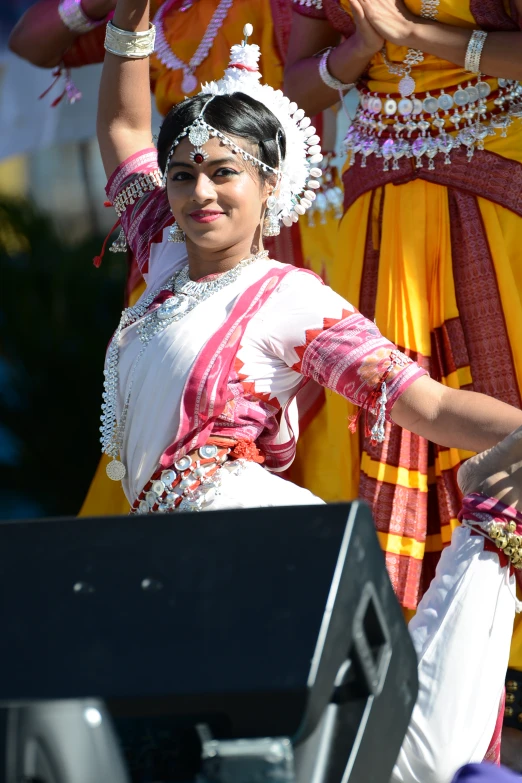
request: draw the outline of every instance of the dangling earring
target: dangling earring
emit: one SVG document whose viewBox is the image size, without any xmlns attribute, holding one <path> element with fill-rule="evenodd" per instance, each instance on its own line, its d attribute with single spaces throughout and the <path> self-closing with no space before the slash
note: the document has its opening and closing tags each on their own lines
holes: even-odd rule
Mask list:
<svg viewBox="0 0 522 783">
<path fill-rule="evenodd" d="M 178 222 L 174 222 L 170 229 L 168 237 L 168 242 L 180 243 L 184 243 L 186 239 L 185 233 L 183 231 L 177 223 Z"/>
<path fill-rule="evenodd" d="M 267 237 L 278 236 L 280 233 L 280 221 L 274 210 L 274 208 L 277 202 L 276 198 L 272 195 L 270 195 L 267 200 L 265 216 L 263 222 L 263 236 Z"/>
</svg>

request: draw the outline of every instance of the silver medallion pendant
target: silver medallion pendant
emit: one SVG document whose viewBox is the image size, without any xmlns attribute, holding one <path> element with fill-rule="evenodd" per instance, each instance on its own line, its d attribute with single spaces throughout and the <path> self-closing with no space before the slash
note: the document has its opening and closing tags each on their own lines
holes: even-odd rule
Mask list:
<svg viewBox="0 0 522 783">
<path fill-rule="evenodd" d="M 400 80 L 398 88 L 400 93 L 403 97 L 408 97 L 414 93 L 416 85 L 415 81 L 409 74 L 406 75 Z"/>
<path fill-rule="evenodd" d="M 121 481 L 126 475 L 126 469 L 124 464 L 118 460 L 114 459 L 107 465 L 106 470 L 107 476 L 114 481 Z"/>
<path fill-rule="evenodd" d="M 155 313 L 156 318 L 160 321 L 168 321 L 174 316 L 185 311 L 191 302 L 190 298 L 185 296 L 176 295 L 166 300 Z"/>
<path fill-rule="evenodd" d="M 198 85 L 198 81 L 196 76 L 191 72 L 185 72 L 184 75 L 181 86 L 184 93 L 189 94 L 195 91 Z"/>
</svg>

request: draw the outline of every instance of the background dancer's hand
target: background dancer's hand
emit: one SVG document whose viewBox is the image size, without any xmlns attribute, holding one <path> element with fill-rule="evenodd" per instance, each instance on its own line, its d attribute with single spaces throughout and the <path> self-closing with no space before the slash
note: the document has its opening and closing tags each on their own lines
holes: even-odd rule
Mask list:
<svg viewBox="0 0 522 783">
<path fill-rule="evenodd" d="M 405 45 L 418 18 L 408 10 L 402 0 L 356 0 L 351 6 L 359 5 L 366 20 L 383 39 L 397 45 Z"/>
<path fill-rule="evenodd" d="M 384 44 L 384 39 L 370 23 L 365 14 L 359 0 L 351 0 L 351 6 L 353 19 L 356 26 L 356 32 L 353 38 L 354 44 L 359 52 L 364 53 L 370 58 L 380 50 Z"/>
<path fill-rule="evenodd" d="M 37 66 L 48 68 L 58 66 L 61 62 L 65 52 L 72 46 L 80 34 L 67 28 L 62 21 L 58 13 L 59 0 L 39 0 L 26 11 L 11 31 L 8 42 L 9 48 L 20 57 Z M 103 20 L 116 7 L 116 0 L 82 0 L 81 6 L 86 15 L 93 20 Z"/>
<path fill-rule="evenodd" d="M 477 455 L 466 461 L 460 468 L 457 475 L 458 484 L 464 496 L 474 492 L 479 492 L 498 499 L 504 503 L 518 509 L 522 509 L 522 427 L 519 427 L 506 438 L 492 448 Z"/>
</svg>

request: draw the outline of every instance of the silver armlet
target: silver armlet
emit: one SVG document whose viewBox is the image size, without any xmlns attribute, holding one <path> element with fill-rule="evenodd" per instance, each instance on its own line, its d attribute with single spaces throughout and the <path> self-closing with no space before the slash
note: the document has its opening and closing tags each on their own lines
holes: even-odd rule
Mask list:
<svg viewBox="0 0 522 783">
<path fill-rule="evenodd" d="M 105 50 L 116 56 L 135 59 L 149 57 L 154 51 L 156 28 L 151 22 L 148 31 L 133 32 L 122 30 L 109 21 L 106 28 L 106 33 L 104 46 Z"/>
</svg>

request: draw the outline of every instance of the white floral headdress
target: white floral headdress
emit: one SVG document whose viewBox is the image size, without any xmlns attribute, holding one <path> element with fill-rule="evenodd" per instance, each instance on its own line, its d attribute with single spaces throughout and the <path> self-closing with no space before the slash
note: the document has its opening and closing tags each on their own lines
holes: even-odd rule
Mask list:
<svg viewBox="0 0 522 783">
<path fill-rule="evenodd" d="M 234 45 L 231 49 L 231 59 L 223 77 L 218 81 L 203 84 L 200 94 L 210 96 L 200 114 L 174 141 L 169 151 L 163 177 L 165 182 L 172 154 L 182 139 L 187 136 L 194 147 L 191 158 L 200 164 L 208 157 L 203 145 L 212 137 L 217 137 L 230 148 L 265 171 L 273 172 L 278 180 L 273 211 L 285 225 L 289 226 L 310 208 L 315 197 L 315 190 L 321 186 L 317 179 L 323 173 L 317 166 L 322 160 L 320 139 L 305 112 L 283 95 L 282 90 L 275 90 L 269 85 L 260 83 L 261 75 L 258 66 L 260 54 L 259 46 L 246 43 L 253 30 L 252 25 L 247 24 L 244 29 L 245 39 L 241 45 Z M 205 108 L 214 97 L 220 95 L 231 95 L 237 92 L 242 92 L 262 103 L 278 118 L 286 137 L 286 155 L 276 170 L 241 148 L 225 135 L 208 124 L 204 118 Z"/>
</svg>

